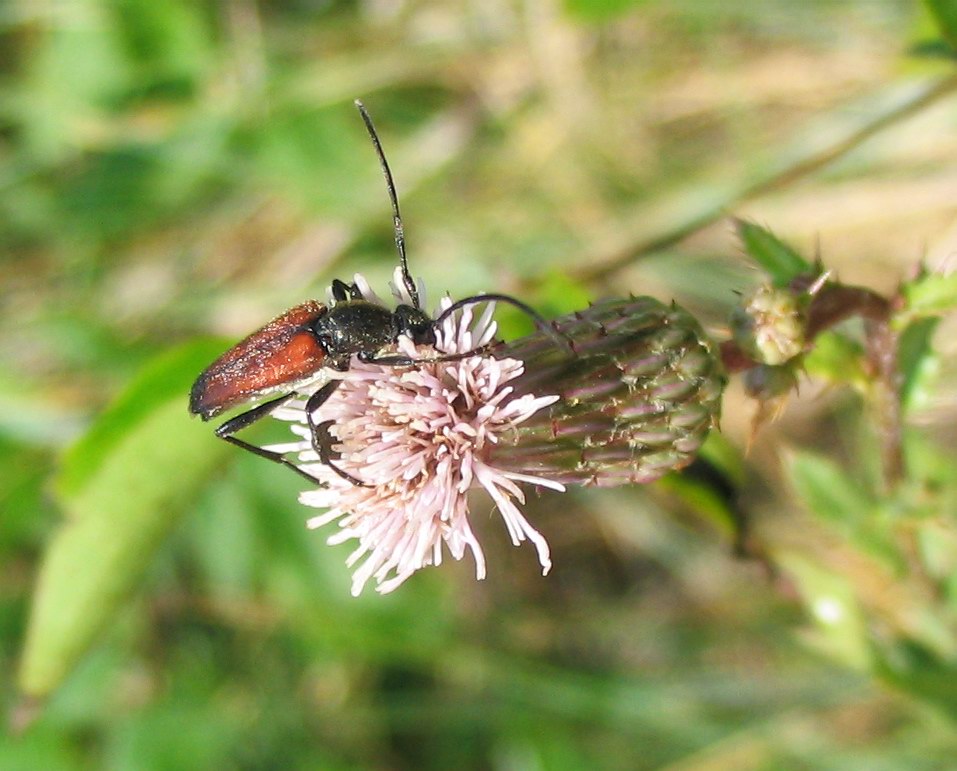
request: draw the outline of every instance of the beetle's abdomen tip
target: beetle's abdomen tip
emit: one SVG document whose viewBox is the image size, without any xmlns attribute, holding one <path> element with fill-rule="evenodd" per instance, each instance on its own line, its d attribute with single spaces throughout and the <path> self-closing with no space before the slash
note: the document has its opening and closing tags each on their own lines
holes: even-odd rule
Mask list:
<svg viewBox="0 0 957 771">
<path fill-rule="evenodd" d="M 205 421 L 231 408 L 264 394 L 288 387 L 321 370 L 327 355 L 326 350 L 310 330 L 315 321 L 326 312 L 326 306 L 310 301 L 287 311 L 225 352 L 202 372 L 193 384 L 190 392 L 189 411 Z"/>
<path fill-rule="evenodd" d="M 198 415 L 204 422 L 209 420 L 222 410 L 222 406 L 212 399 L 210 394 L 208 370 L 199 376 L 191 388 L 189 399 L 189 414 Z"/>
</svg>

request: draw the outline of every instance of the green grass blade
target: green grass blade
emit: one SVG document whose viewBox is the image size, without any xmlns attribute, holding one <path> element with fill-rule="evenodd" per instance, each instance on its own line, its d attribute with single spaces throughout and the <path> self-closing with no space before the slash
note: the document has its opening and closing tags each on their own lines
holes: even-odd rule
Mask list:
<svg viewBox="0 0 957 771">
<path fill-rule="evenodd" d="M 186 415 L 186 391 L 191 375 L 181 365 L 196 346 L 166 356 L 145 371 L 155 375 L 158 389 L 166 398 L 152 397 L 147 405 L 130 399 L 144 387 L 143 378 L 134 383 L 97 425 L 83 446 L 96 455 L 94 463 L 74 453 L 72 462 L 84 470 L 80 482 L 63 488 L 60 501 L 69 518 L 55 535 L 43 560 L 33 601 L 19 675 L 19 687 L 30 697 L 43 697 L 56 689 L 126 600 L 151 562 L 154 553 L 199 489 L 223 458 L 228 447 L 215 439 L 208 427 Z M 123 415 L 130 417 L 130 423 L 120 423 Z"/>
<path fill-rule="evenodd" d="M 95 477 L 100 467 L 134 426 L 151 415 L 157 407 L 178 398 L 183 416 L 187 414 L 188 392 L 193 379 L 229 345 L 225 341 L 213 339 L 194 342 L 161 354 L 145 366 L 120 395 L 107 407 L 86 432 L 64 455 L 56 482 L 57 493 L 63 498 L 70 498 L 79 494 L 87 483 Z"/>
</svg>

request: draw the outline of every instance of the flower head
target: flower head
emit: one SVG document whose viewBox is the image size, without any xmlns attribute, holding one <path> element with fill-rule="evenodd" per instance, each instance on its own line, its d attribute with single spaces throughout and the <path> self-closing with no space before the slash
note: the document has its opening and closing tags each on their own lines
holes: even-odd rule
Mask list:
<svg viewBox="0 0 957 771">
<path fill-rule="evenodd" d="M 297 451 L 301 466 L 327 486 L 301 493 L 301 503 L 328 510 L 307 522 L 312 529 L 337 521 L 341 530 L 328 539 L 331 545 L 355 539 L 359 542 L 347 563 L 355 568 L 352 591 L 356 596 L 371 578 L 381 593 L 392 591 L 419 568 L 441 562 L 444 548 L 457 560 L 472 551 L 478 579 L 485 576 L 485 557 L 468 519 L 467 492 L 474 487 L 484 488 L 495 502 L 514 544 L 529 540 L 535 545 L 544 573 L 551 567 L 548 545 L 542 535 L 529 524 L 517 506 L 525 501 L 519 482 L 535 484 L 561 491 L 564 485 L 548 479 L 499 468 L 489 460 L 489 451 L 504 434 L 559 398 L 553 395 L 515 394 L 511 383 L 524 372 L 521 360 L 477 355 L 451 361 L 429 361 L 401 367 L 364 363 L 354 359 L 348 371 L 340 374 L 341 384 L 313 416 L 315 424 L 329 422 L 338 457 L 335 465 L 364 484 L 355 485 L 318 460 L 306 422 L 305 401 L 293 402 L 273 414 L 289 421 L 302 442 L 270 448 L 284 452 Z M 414 345 L 407 337 L 399 337 L 396 353 L 420 360 L 470 351 L 490 343 L 496 334 L 492 303 L 476 320 L 469 307 L 447 319 L 437 331 L 436 347 Z M 379 301 L 359 275 L 355 282 L 367 300 Z M 401 282 L 397 280 L 392 291 L 398 300 L 407 302 Z M 440 307 L 447 308 L 452 302 L 444 298 Z"/>
<path fill-rule="evenodd" d="M 330 398 L 312 414 L 313 425 L 328 427 L 334 452 L 333 466 L 320 462 L 302 399 L 275 410 L 273 415 L 290 421 L 299 440 L 268 449 L 298 454 L 300 466 L 324 486 L 301 493 L 302 503 L 328 510 L 308 521 L 311 528 L 338 522 L 340 529 L 328 542 L 359 541 L 347 564 L 355 568 L 352 590 L 357 595 L 371 578 L 381 593 L 391 591 L 422 566 L 440 563 L 445 549 L 458 560 L 471 550 L 479 579 L 485 576 L 485 557 L 469 522 L 467 495 L 472 487 L 484 488 L 495 502 L 514 544 L 532 540 L 545 573 L 550 567 L 549 546 L 518 509 L 525 499 L 518 484 L 527 483 L 562 491 L 566 484 L 606 486 L 649 482 L 690 463 L 718 418 L 725 378 L 716 347 L 686 310 L 646 297 L 606 300 L 551 322 L 552 327 L 508 344 L 492 343 L 496 329 L 491 302 L 476 320 L 471 305 L 442 321 L 434 348 L 400 337 L 393 353 L 416 361 L 407 367 L 354 361 L 347 372 L 323 374 L 342 380 Z M 382 303 L 359 275 L 354 284 L 366 300 Z M 392 291 L 397 302 L 411 302 L 398 273 Z M 442 360 L 443 355 L 472 353 L 458 360 Z M 439 310 L 451 307 L 446 298 Z"/>
</svg>

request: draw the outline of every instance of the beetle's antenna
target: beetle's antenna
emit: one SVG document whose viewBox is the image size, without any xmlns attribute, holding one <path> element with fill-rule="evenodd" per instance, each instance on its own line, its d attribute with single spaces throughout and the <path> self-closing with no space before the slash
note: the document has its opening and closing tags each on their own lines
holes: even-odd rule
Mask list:
<svg viewBox="0 0 957 771">
<path fill-rule="evenodd" d="M 361 100 L 356 99 L 354 103 L 360 113 L 375 148 L 385 178 L 393 212 L 395 242 L 399 255 L 403 284 L 410 297 L 415 308 L 421 309 L 418 292 L 408 268 L 405 246 L 404 232 L 394 180 L 372 120 Z"/>
<path fill-rule="evenodd" d="M 433 326 L 437 327 L 456 311 L 466 306 L 486 302 L 503 302 L 518 308 L 532 319 L 539 330 L 556 342 L 559 347 L 568 351 L 574 356 L 576 352 L 570 339 L 551 325 L 536 311 L 524 302 L 505 294 L 488 293 L 464 298 L 453 303 L 439 314 L 433 322 Z"/>
</svg>

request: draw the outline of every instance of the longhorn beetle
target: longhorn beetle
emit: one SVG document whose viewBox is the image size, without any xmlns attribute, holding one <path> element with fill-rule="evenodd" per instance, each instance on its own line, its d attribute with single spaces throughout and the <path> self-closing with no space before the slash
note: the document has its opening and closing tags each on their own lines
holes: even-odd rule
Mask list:
<svg viewBox="0 0 957 771">
<path fill-rule="evenodd" d="M 437 328 L 454 312 L 469 305 L 495 300 L 511 304 L 531 317 L 537 326 L 571 351 L 571 343 L 563 339 L 536 311 L 516 298 L 501 294 L 474 295 L 457 301 L 433 319 L 422 309 L 417 289 L 408 268 L 403 228 L 394 181 L 371 118 L 360 100 L 355 102 L 372 141 L 384 175 L 392 208 L 395 244 L 399 255 L 402 284 L 412 304 L 399 304 L 393 311 L 363 298 L 359 286 L 334 279 L 332 286 L 332 306 L 309 300 L 285 312 L 222 354 L 201 373 L 191 388 L 189 410 L 206 421 L 228 409 L 278 391 L 284 392 L 224 422 L 214 430 L 217 437 L 250 452 L 285 466 L 315 484 L 325 484 L 279 453 L 244 441 L 234 435 L 273 411 L 308 386 L 320 386 L 307 400 L 305 409 L 312 445 L 322 463 L 353 484 L 366 485 L 334 464 L 330 422 L 316 423 L 313 414 L 332 394 L 342 381 L 330 377 L 329 370 L 347 371 L 354 354 L 360 361 L 391 366 L 413 366 L 420 363 L 457 360 L 484 353 L 488 346 L 457 354 L 443 354 L 440 350 L 435 357 L 417 359 L 383 352 L 395 345 L 400 335 L 407 335 L 416 345 L 435 346 Z"/>
</svg>

